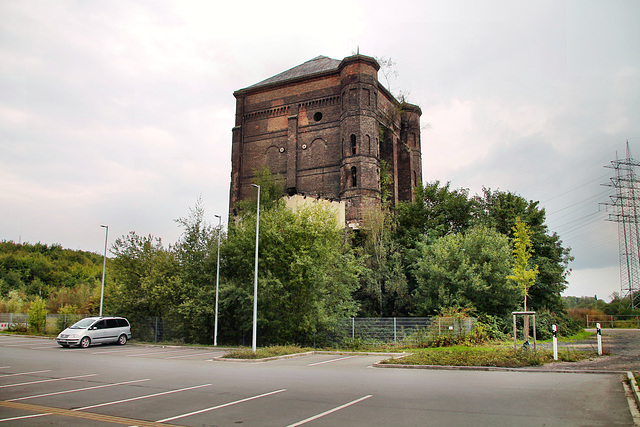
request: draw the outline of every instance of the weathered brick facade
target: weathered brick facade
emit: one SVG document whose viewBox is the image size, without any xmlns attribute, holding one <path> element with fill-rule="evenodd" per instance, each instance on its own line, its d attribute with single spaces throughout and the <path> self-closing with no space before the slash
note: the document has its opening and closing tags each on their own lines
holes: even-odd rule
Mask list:
<svg viewBox="0 0 640 427">
<path fill-rule="evenodd" d="M 296 194 L 345 201 L 345 224 L 356 228 L 362 221 L 364 212 L 379 205 L 382 195 L 380 182 L 382 161 L 386 163 L 391 181 L 391 202 L 412 200 L 414 187 L 422 180 L 420 125 L 421 109 L 417 106 L 399 102 L 378 82 L 377 73 L 380 67 L 375 59 L 358 54 L 339 61 L 325 57 L 318 57 L 255 85 L 236 91 L 236 123 L 233 129 L 230 207 L 232 211 L 236 202 L 254 196 L 255 190 L 251 185 L 257 171 L 266 163 L 272 173 L 282 180 L 284 191 L 290 195 Z"/>
</svg>

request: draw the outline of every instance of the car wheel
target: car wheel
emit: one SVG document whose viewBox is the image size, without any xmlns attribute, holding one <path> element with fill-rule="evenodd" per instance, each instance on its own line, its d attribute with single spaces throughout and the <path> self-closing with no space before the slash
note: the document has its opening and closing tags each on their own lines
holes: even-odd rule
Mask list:
<svg viewBox="0 0 640 427">
<path fill-rule="evenodd" d="M 79 346 L 82 348 L 87 348 L 90 346 L 91 342 L 90 338 L 88 337 L 83 337 L 80 342 Z"/>
<path fill-rule="evenodd" d="M 118 344 L 121 345 L 125 345 L 127 341 L 127 336 L 123 334 L 118 339 Z"/>
</svg>

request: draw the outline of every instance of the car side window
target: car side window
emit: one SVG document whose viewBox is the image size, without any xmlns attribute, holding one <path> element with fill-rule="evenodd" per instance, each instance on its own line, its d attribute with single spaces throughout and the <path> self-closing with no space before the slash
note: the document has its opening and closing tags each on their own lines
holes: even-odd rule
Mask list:
<svg viewBox="0 0 640 427">
<path fill-rule="evenodd" d="M 114 319 L 116 320 L 119 327 L 129 327 L 129 324 L 127 320 L 123 318 L 117 318 L 119 319 Z"/>
<path fill-rule="evenodd" d="M 109 328 L 114 328 L 118 327 L 118 324 L 116 319 L 107 319 L 106 322 L 106 327 Z"/>
<path fill-rule="evenodd" d="M 94 324 L 93 328 L 98 329 L 102 329 L 106 328 L 106 325 L 105 320 L 102 320 Z"/>
</svg>

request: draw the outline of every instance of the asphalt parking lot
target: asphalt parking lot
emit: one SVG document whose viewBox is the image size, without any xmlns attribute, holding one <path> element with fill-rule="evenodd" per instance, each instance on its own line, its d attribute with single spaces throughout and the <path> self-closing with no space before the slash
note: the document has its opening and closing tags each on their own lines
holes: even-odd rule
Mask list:
<svg viewBox="0 0 640 427">
<path fill-rule="evenodd" d="M 455 426 L 459 425 L 526 426 L 630 426 L 633 422 L 620 374 L 599 374 L 534 372 L 499 372 L 381 369 L 371 367 L 381 356 L 319 354 L 260 363 L 221 362 L 214 359 L 224 351 L 213 348 L 183 348 L 129 345 L 63 349 L 51 340 L 0 335 L 0 426 L 80 425 L 93 426 L 121 425 L 252 426 Z"/>
</svg>

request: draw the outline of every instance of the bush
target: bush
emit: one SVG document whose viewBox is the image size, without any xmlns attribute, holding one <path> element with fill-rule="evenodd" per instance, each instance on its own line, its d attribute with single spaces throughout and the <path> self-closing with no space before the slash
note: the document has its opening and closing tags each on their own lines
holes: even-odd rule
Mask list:
<svg viewBox="0 0 640 427">
<path fill-rule="evenodd" d="M 29 319 L 29 325 L 31 329 L 38 333 L 45 331 L 46 315 L 47 315 L 46 302 L 38 295 L 31 303 L 28 311 Z"/>
<path fill-rule="evenodd" d="M 61 331 L 80 320 L 81 316 L 77 314 L 78 308 L 74 305 L 65 305 L 59 309 L 58 312 L 57 324 L 56 325 L 58 330 Z"/>
</svg>

